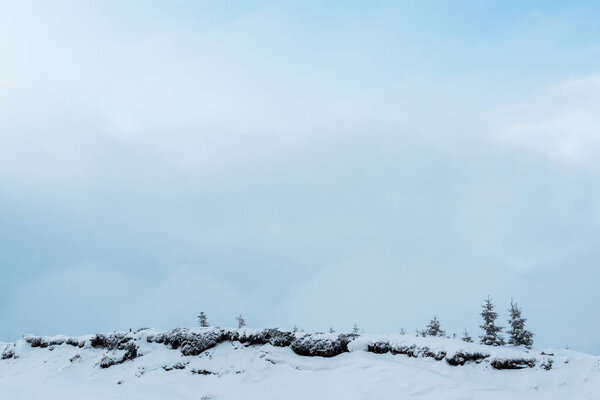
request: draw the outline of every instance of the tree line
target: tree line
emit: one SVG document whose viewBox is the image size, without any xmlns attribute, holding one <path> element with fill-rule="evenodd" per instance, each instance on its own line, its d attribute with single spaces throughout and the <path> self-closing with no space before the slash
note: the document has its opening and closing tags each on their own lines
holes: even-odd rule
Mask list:
<svg viewBox="0 0 600 400">
<path fill-rule="evenodd" d="M 505 340 L 502 334 L 504 328 L 496 324 L 498 313 L 494 311 L 495 307 L 492 302 L 491 298 L 488 296 L 483 305 L 480 315 L 484 322 L 479 326 L 483 331 L 483 335 L 479 336 L 481 344 L 495 346 L 501 346 L 506 344 Z M 525 328 L 526 318 L 522 317 L 521 310 L 515 302 L 511 299 L 508 323 L 510 328 L 505 332 L 508 336 L 508 344 L 530 348 L 532 347 L 534 334 Z M 446 336 L 445 331 L 441 329 L 440 322 L 435 315 L 423 331 L 417 330 L 417 336 Z M 464 342 L 473 342 L 473 339 L 465 328 L 462 338 Z"/>
<path fill-rule="evenodd" d="M 211 326 L 209 325 L 207 316 L 204 312 L 200 312 L 200 313 L 197 318 L 198 318 L 198 323 L 200 327 L 207 327 Z M 236 317 L 236 319 L 238 323 L 238 328 L 242 328 L 246 326 L 246 324 L 245 320 L 241 314 L 240 315 Z"/>
<path fill-rule="evenodd" d="M 502 334 L 504 328 L 496 324 L 498 313 L 494 311 L 495 307 L 492 302 L 491 298 L 488 296 L 483 305 L 480 315 L 484 321 L 480 327 L 483 331 L 483 335 L 479 336 L 481 344 L 495 346 L 500 346 L 505 345 L 505 340 Z M 522 317 L 521 310 L 515 302 L 511 299 L 508 323 L 510 328 L 505 332 L 508 336 L 508 344 L 530 348 L 532 347 L 534 334 L 525 328 L 526 319 Z M 417 336 L 423 336 L 446 337 L 446 332 L 441 328 L 441 324 L 435 315 L 427 325 L 425 329 L 416 331 Z M 204 312 L 200 312 L 198 316 L 198 322 L 200 327 L 209 327 L 208 319 Z M 473 343 L 473 339 L 465 328 L 462 339 L 465 342 Z M 242 328 L 246 326 L 245 320 L 241 314 L 236 317 L 238 324 L 238 328 Z M 360 330 L 355 322 L 351 334 L 358 335 Z M 406 330 L 402 328 L 399 332 L 406 335 Z M 294 325 L 293 331 L 300 330 Z M 330 328 L 329 332 L 334 334 L 334 330 Z M 453 334 L 454 339 L 457 334 Z"/>
</svg>

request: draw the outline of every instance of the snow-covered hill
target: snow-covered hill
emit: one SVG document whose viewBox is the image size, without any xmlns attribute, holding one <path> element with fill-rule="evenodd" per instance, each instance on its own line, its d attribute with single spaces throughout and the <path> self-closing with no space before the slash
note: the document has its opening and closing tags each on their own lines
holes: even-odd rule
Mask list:
<svg viewBox="0 0 600 400">
<path fill-rule="evenodd" d="M 167 331 L 141 330 L 136 332 L 76 337 L 43 337 L 29 336 L 10 344 L 0 343 L 0 399 L 195 399 L 435 399 L 600 399 L 600 357 L 559 349 L 548 350 L 482 346 L 444 338 L 424 338 L 411 335 L 350 335 L 294 333 L 273 329 L 268 330 L 196 328 Z"/>
</svg>

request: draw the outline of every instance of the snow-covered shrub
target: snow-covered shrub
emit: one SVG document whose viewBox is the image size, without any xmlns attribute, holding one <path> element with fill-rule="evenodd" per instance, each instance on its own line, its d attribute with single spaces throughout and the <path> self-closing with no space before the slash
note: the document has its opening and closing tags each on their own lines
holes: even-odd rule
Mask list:
<svg viewBox="0 0 600 400">
<path fill-rule="evenodd" d="M 126 344 L 134 338 L 125 333 L 117 332 L 110 334 L 106 335 L 100 334 L 96 334 L 90 341 L 90 345 L 94 348 L 104 348 L 110 350 L 114 350 L 116 349 L 121 350 L 125 349 Z"/>
<path fill-rule="evenodd" d="M 108 355 L 104 355 L 100 363 L 100 368 L 107 368 L 111 366 L 121 364 L 126 361 L 135 359 L 138 355 L 138 347 L 133 343 L 130 342 L 123 344 L 122 349 L 126 352 L 119 358 L 115 358 Z"/>
<path fill-rule="evenodd" d="M 553 364 L 553 360 L 551 359 L 545 359 L 540 365 L 540 367 L 548 371 L 548 370 L 552 369 Z"/>
<path fill-rule="evenodd" d="M 185 369 L 188 363 L 183 363 L 179 362 L 170 366 L 166 365 L 163 365 L 162 368 L 166 371 L 170 371 L 174 369 L 179 370 Z"/>
<path fill-rule="evenodd" d="M 188 356 L 198 355 L 207 350 L 214 347 L 220 343 L 228 341 L 236 341 L 248 345 L 259 345 L 270 344 L 274 346 L 283 347 L 290 346 L 294 338 L 294 334 L 290 332 L 281 331 L 277 329 L 267 329 L 259 331 L 234 330 L 218 329 L 204 329 L 200 331 L 192 330 L 184 328 L 179 328 L 155 335 L 148 336 L 146 340 L 150 343 L 160 343 L 169 346 L 173 349 L 180 349 L 183 355 Z"/>
<path fill-rule="evenodd" d="M 83 348 L 85 344 L 85 340 L 81 340 L 76 338 L 63 336 L 48 338 L 30 335 L 24 336 L 24 340 L 28 343 L 33 347 L 47 348 L 59 345 L 67 344 L 73 346 Z"/>
<path fill-rule="evenodd" d="M 348 351 L 348 344 L 350 341 L 347 335 L 340 335 L 336 338 L 326 337 L 320 337 L 317 335 L 308 335 L 295 339 L 291 344 L 291 348 L 297 355 L 308 356 L 333 357 Z"/>
<path fill-rule="evenodd" d="M 424 357 L 434 358 L 439 361 L 445 358 L 447 352 L 440 351 L 436 352 L 432 351 L 427 347 L 419 347 L 415 345 L 405 346 L 399 346 L 393 345 L 387 342 L 375 342 L 367 345 L 367 351 L 372 353 L 381 354 L 389 352 L 392 354 L 400 354 L 415 358 Z"/>
<path fill-rule="evenodd" d="M 479 363 L 483 360 L 490 356 L 489 354 L 485 354 L 477 352 L 469 353 L 471 352 L 458 352 L 446 358 L 446 362 L 450 365 L 455 366 L 463 366 L 468 362 L 472 362 Z"/>
<path fill-rule="evenodd" d="M 77 347 L 82 348 L 85 346 L 85 340 L 78 340 L 77 338 L 73 338 L 69 337 L 65 342 L 66 344 Z"/>
<path fill-rule="evenodd" d="M 30 344 L 32 348 L 39 347 L 47 347 L 47 344 L 43 341 L 41 337 L 25 336 L 24 338 L 26 342 Z"/>
<path fill-rule="evenodd" d="M 24 340 L 32 346 L 30 347 L 34 347 L 46 348 L 59 345 L 68 344 L 73 346 L 82 347 L 84 346 L 85 341 L 80 341 L 75 338 L 68 338 L 63 336 L 48 338 L 29 335 L 24 336 Z"/>
<path fill-rule="evenodd" d="M 152 343 L 159 343 L 170 346 L 173 349 L 181 349 L 181 353 L 185 356 L 193 356 L 198 355 L 224 341 L 231 340 L 236 336 L 229 331 L 218 329 L 214 329 L 204 330 L 200 332 L 194 331 L 184 328 L 178 328 L 173 330 L 154 335 L 147 336 L 147 342 Z"/>
<path fill-rule="evenodd" d="M 15 357 L 15 353 L 14 348 L 10 347 L 11 346 L 6 346 L 2 353 L 1 357 L 0 357 L 2 360 L 11 359 L 11 358 Z"/>
<path fill-rule="evenodd" d="M 27 336 L 11 346 L 7 346 L 1 354 L 2 359 L 17 358 L 21 353 L 20 346 L 27 344 L 33 348 L 51 348 L 65 344 L 82 348 L 106 349 L 106 351 L 99 364 L 101 368 L 107 368 L 139 357 L 140 347 L 149 346 L 140 342 L 158 343 L 180 352 L 184 356 L 197 356 L 223 342 L 237 342 L 245 346 L 255 346 L 270 345 L 280 347 L 290 347 L 295 354 L 302 356 L 333 357 L 346 352 L 362 350 L 378 354 L 388 353 L 416 358 L 429 358 L 440 361 L 444 359 L 449 366 L 460 366 L 470 363 L 483 363 L 496 369 L 517 369 L 538 367 L 545 370 L 552 369 L 552 353 L 540 353 L 540 357 L 533 356 L 518 349 L 496 348 L 449 340 L 437 337 L 410 337 L 406 335 L 368 335 L 311 333 L 294 332 L 277 329 L 265 329 L 261 330 L 214 328 L 180 328 L 169 331 L 120 332 L 75 338 L 63 336 L 49 337 Z M 167 364 L 166 370 L 178 369 L 177 365 Z M 72 362 L 78 357 L 73 357 Z"/>
<path fill-rule="evenodd" d="M 219 375 L 216 373 L 208 370 L 202 369 L 193 369 L 191 370 L 192 374 L 205 375 Z"/>
<path fill-rule="evenodd" d="M 283 331 L 275 328 L 273 329 L 267 329 L 256 332 L 246 334 L 244 333 L 240 334 L 236 339 L 241 343 L 249 345 L 255 345 L 270 344 L 279 347 L 286 347 L 291 345 L 295 338 L 294 333 Z"/>
<path fill-rule="evenodd" d="M 515 359 L 495 359 L 490 362 L 490 364 L 493 368 L 501 370 L 506 369 L 514 369 L 533 368 L 535 365 L 535 359 L 530 359 L 519 358 Z"/>
<path fill-rule="evenodd" d="M 138 355 L 138 346 L 133 343 L 134 338 L 126 333 L 117 332 L 118 333 L 107 334 L 109 335 L 97 334 L 89 341 L 92 348 L 102 348 L 111 351 L 124 351 L 124 353 L 121 357 L 117 357 L 107 354 L 104 355 L 100 363 L 100 368 L 107 368 L 111 366 L 121 364 L 126 361 L 135 359 Z"/>
</svg>

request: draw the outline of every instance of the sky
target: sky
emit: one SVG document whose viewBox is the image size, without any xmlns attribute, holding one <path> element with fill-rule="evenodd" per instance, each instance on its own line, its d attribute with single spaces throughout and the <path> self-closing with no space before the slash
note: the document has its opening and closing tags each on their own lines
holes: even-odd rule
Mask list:
<svg viewBox="0 0 600 400">
<path fill-rule="evenodd" d="M 0 1 L 0 341 L 13 341 L 25 333 L 77 335 L 142 327 L 169 328 L 195 325 L 198 312 L 205 311 L 211 324 L 233 327 L 240 312 L 251 328 L 298 326 L 309 331 L 349 331 L 355 322 L 367 332 L 415 332 L 436 315 L 448 333 L 478 335 L 482 300 L 490 295 L 505 326 L 511 297 L 520 305 L 539 346 L 565 347 L 600 355 L 600 321 L 597 317 L 600 247 L 600 4 L 592 1 L 366 1 L 320 2 L 258 1 L 246 2 Z"/>
</svg>

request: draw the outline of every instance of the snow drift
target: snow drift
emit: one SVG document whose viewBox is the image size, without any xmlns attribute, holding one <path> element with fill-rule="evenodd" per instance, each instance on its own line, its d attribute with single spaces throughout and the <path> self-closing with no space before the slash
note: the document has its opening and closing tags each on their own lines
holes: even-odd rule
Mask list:
<svg viewBox="0 0 600 400">
<path fill-rule="evenodd" d="M 125 398 L 129 399 L 204 398 L 437 398 L 545 398 L 600 398 L 600 358 L 567 350 L 547 350 L 485 346 L 437 337 L 416 337 L 412 335 L 365 335 L 292 332 L 276 329 L 179 328 L 169 331 L 143 330 L 76 337 L 43 337 L 28 335 L 13 343 L 0 345 L 0 398 L 46 398 L 53 395 L 57 398 Z"/>
</svg>

